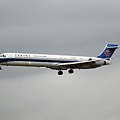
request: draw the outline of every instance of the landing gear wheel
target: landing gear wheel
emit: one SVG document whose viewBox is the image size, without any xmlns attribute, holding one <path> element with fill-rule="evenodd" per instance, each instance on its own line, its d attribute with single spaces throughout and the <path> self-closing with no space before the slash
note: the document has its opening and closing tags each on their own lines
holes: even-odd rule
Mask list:
<svg viewBox="0 0 120 120">
<path fill-rule="evenodd" d="M 63 73 L 60 69 L 60 71 L 58 71 L 58 75 L 63 75 Z"/>
<path fill-rule="evenodd" d="M 75 72 L 71 69 L 67 72 L 70 74 L 74 73 Z"/>
</svg>

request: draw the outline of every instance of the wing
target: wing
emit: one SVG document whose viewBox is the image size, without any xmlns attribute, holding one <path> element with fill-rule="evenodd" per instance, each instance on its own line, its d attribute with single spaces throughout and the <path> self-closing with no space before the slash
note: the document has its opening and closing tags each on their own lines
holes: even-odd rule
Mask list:
<svg viewBox="0 0 120 120">
<path fill-rule="evenodd" d="M 81 69 L 85 69 L 90 68 L 94 65 L 96 61 L 95 60 L 91 60 L 89 61 L 75 62 L 66 63 L 58 64 L 60 63 L 56 64 L 57 69 L 58 68 L 62 68 L 60 69 L 65 68 L 63 69 L 67 68 L 65 69 L 71 68 L 75 69 L 76 68 Z"/>
</svg>

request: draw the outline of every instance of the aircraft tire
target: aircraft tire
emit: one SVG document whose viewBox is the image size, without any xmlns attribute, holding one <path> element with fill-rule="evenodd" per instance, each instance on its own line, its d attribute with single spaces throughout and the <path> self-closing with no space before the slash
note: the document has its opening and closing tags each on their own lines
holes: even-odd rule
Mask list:
<svg viewBox="0 0 120 120">
<path fill-rule="evenodd" d="M 67 72 L 70 74 L 73 74 L 74 73 L 73 69 L 71 69 Z"/>
<path fill-rule="evenodd" d="M 2 70 L 2 67 L 0 65 L 0 70 Z"/>
<path fill-rule="evenodd" d="M 59 70 L 61 71 L 58 71 L 58 75 L 63 75 L 63 71 Z"/>
</svg>

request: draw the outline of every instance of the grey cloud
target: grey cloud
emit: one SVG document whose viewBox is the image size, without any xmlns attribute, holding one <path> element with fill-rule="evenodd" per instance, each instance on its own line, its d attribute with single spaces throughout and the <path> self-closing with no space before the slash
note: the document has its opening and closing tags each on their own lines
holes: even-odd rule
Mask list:
<svg viewBox="0 0 120 120">
<path fill-rule="evenodd" d="M 65 1 L 66 2 L 58 1 L 59 2 L 53 1 L 46 1 L 48 2 L 42 1 L 31 1 L 27 2 L 21 1 L 13 1 L 11 2 L 3 2 L 5 3 L 0 5 L 3 6 L 1 10 L 1 15 L 5 15 L 7 13 L 6 12 L 11 14 L 1 17 L 3 21 L 0 33 L 1 35 L 1 41 L 3 41 L 3 45 L 4 47 L 7 43 L 7 47 L 9 45 L 8 51 L 15 51 L 16 50 L 21 51 L 21 44 L 23 47 L 23 51 L 29 51 L 31 52 L 35 50 L 35 52 L 41 51 L 44 52 L 47 52 L 51 50 L 46 51 L 42 51 L 44 49 L 43 47 L 47 46 L 46 50 L 47 49 L 49 49 L 47 44 L 49 44 L 50 50 L 54 44 L 55 50 L 50 51 L 52 52 L 51 53 L 56 50 L 56 47 L 57 48 L 61 49 L 66 48 L 66 44 L 75 44 L 74 47 L 75 47 L 77 43 L 81 44 L 81 41 L 94 42 L 104 41 L 106 43 L 105 44 L 110 41 L 115 42 L 119 41 L 119 15 L 119 4 L 116 4 L 116 0 L 115 2 L 112 1 L 108 2 L 100 1 L 102 2 L 90 1 L 77 1 L 73 2 Z M 6 7 L 3 5 L 7 5 Z M 113 34 L 113 30 L 114 28 L 114 32 Z M 2 45 L 1 48 L 2 50 Z M 77 48 L 79 47 L 78 45 Z M 11 49 L 12 46 L 12 50 Z"/>
</svg>

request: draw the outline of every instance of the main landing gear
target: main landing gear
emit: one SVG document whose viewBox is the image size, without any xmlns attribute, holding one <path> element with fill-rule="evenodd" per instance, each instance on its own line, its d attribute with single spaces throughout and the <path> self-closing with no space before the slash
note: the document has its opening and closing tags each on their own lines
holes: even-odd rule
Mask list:
<svg viewBox="0 0 120 120">
<path fill-rule="evenodd" d="M 71 69 L 67 72 L 70 74 L 74 73 L 73 69 Z"/>
<path fill-rule="evenodd" d="M 59 70 L 61 71 L 58 71 L 58 75 L 63 75 L 63 71 Z"/>
<path fill-rule="evenodd" d="M 72 69 L 68 70 L 69 75 L 70 74 L 73 74 L 74 73 L 73 69 Z M 58 75 L 63 75 L 63 71 L 59 70 L 61 71 L 58 71 Z"/>
</svg>

